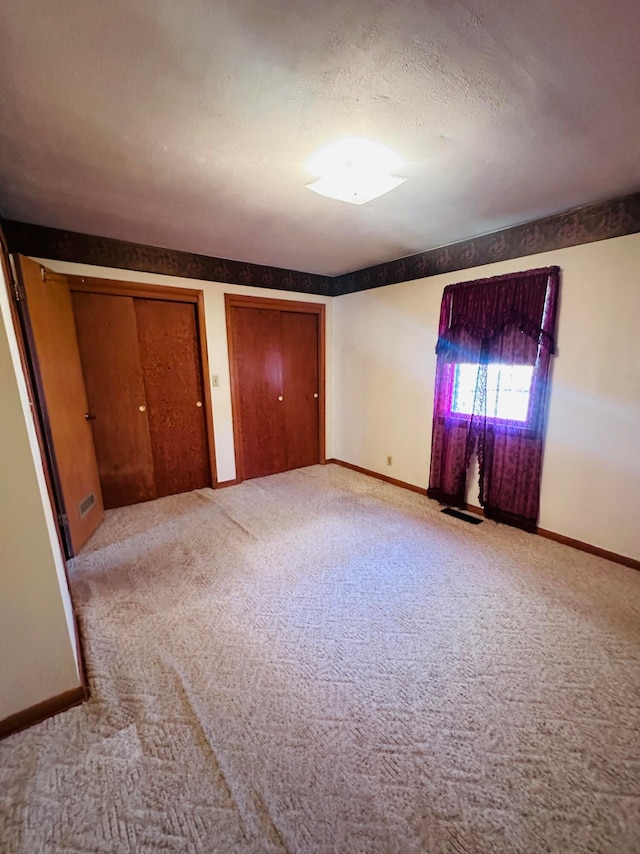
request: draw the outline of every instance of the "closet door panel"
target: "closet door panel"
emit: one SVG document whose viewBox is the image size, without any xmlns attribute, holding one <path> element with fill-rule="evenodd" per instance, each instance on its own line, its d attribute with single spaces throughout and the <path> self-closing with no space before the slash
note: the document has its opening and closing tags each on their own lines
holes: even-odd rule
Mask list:
<svg viewBox="0 0 640 854">
<path fill-rule="evenodd" d="M 20 256 L 19 269 L 25 293 L 21 308 L 35 369 L 40 410 L 58 478 L 59 504 L 56 509 L 68 518 L 61 526 L 68 554 L 77 554 L 103 519 L 103 505 L 92 433 L 86 419 L 87 401 L 70 292 L 66 283 L 47 281 L 40 264 Z"/>
<path fill-rule="evenodd" d="M 135 310 L 154 465 L 157 496 L 179 493 L 212 485 L 209 461 L 195 307 L 192 303 L 171 302 L 161 300 L 135 299 Z"/>
<path fill-rule="evenodd" d="M 316 314 L 290 312 L 281 312 L 284 413 L 287 457 L 286 468 L 291 469 L 319 463 L 319 396 L 318 353 L 318 319 Z"/>
<path fill-rule="evenodd" d="M 282 373 L 281 346 L 281 314 L 278 310 L 237 307 L 231 307 L 230 312 L 230 331 L 232 338 L 234 380 L 236 389 L 237 416 L 240 424 L 240 466 L 242 479 L 256 478 L 286 470 L 287 464 L 284 423 L 284 399 Z"/>
<path fill-rule="evenodd" d="M 114 508 L 157 498 L 150 434 L 138 344 L 134 300 L 130 297 L 105 295 L 83 292 L 71 292 L 90 415 L 94 417 L 91 423 L 105 508 Z"/>
</svg>

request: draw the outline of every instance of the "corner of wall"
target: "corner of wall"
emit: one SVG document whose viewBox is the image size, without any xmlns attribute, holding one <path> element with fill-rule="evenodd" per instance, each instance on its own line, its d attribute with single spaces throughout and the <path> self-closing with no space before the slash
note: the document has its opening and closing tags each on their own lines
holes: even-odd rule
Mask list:
<svg viewBox="0 0 640 854">
<path fill-rule="evenodd" d="M 78 687 L 81 683 L 73 614 L 66 577 L 46 488 L 40 455 L 15 336 L 5 281 L 0 281 L 0 397 L 0 432 L 4 440 L 0 444 L 0 468 L 3 472 L 0 488 L 0 516 L 2 528 L 3 570 L 0 579 L 0 644 L 4 652 L 0 662 L 0 720 Z"/>
</svg>

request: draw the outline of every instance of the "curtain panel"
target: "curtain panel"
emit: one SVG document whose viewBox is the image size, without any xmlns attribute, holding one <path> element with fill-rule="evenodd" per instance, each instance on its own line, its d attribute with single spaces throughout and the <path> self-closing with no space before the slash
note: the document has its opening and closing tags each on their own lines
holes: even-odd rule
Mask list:
<svg viewBox="0 0 640 854">
<path fill-rule="evenodd" d="M 428 495 L 442 503 L 462 507 L 465 503 L 468 470 L 473 453 L 477 454 L 480 473 L 479 500 L 487 517 L 535 531 L 539 513 L 539 496 L 550 362 L 555 350 L 555 335 L 559 280 L 559 267 L 550 267 L 448 286 L 444 290 L 439 324 L 430 475 Z M 508 381 L 514 385 L 518 369 L 524 369 L 529 384 L 517 390 L 514 398 L 509 397 Z M 473 387 L 467 391 L 466 402 L 461 402 L 462 369 L 473 377 Z M 516 398 L 524 414 L 509 414 L 503 405 Z"/>
</svg>

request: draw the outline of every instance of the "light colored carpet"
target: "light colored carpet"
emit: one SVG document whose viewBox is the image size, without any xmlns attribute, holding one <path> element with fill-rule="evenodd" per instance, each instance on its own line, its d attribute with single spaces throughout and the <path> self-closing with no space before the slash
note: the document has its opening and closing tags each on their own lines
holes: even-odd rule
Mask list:
<svg viewBox="0 0 640 854">
<path fill-rule="evenodd" d="M 318 466 L 258 480 L 220 491 L 203 490 L 112 512 L 72 568 L 73 593 L 79 609 L 92 688 L 92 701 L 0 743 L 0 849 L 4 852 L 411 852 L 637 852 L 640 833 L 640 573 L 491 522 L 474 527 L 443 514 L 425 498 L 334 466 Z"/>
</svg>

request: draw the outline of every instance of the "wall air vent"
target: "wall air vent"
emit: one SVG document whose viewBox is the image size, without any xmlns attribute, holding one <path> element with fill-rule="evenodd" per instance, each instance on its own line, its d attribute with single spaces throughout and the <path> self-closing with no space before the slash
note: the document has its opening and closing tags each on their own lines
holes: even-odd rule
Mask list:
<svg viewBox="0 0 640 854">
<path fill-rule="evenodd" d="M 95 503 L 95 495 L 91 493 L 83 499 L 79 504 L 79 509 L 80 517 L 84 518 L 94 505 Z"/>
</svg>

